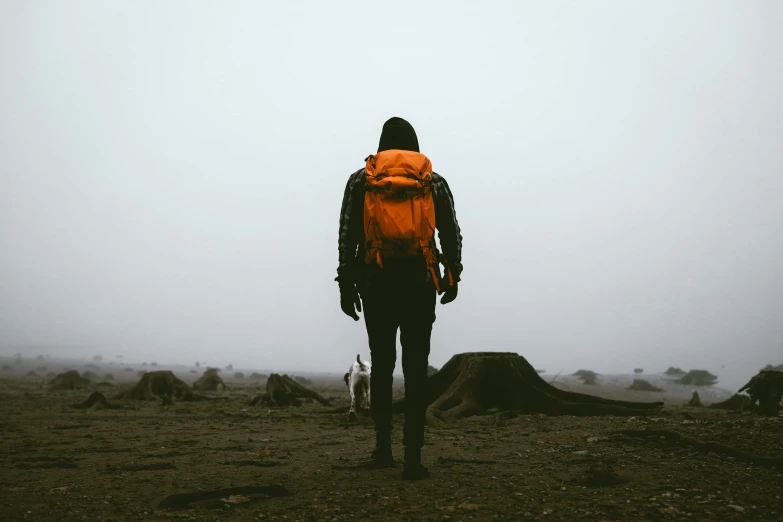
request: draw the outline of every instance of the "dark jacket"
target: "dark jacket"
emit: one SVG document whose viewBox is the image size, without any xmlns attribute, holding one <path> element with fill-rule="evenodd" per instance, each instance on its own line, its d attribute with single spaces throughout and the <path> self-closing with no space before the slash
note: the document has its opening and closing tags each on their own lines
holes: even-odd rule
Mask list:
<svg viewBox="0 0 783 522">
<path fill-rule="evenodd" d="M 362 168 L 351 175 L 347 183 L 342 204 L 338 244 L 339 258 L 336 281 L 340 283 L 351 283 L 362 284 L 365 272 L 364 245 L 365 247 L 364 224 L 365 169 Z M 463 267 L 461 262 L 462 236 L 456 217 L 453 196 L 445 179 L 437 173 L 433 173 L 432 191 L 435 208 L 436 227 L 442 252 L 440 256 L 441 263 L 451 270 L 454 282 L 459 281 Z"/>
</svg>

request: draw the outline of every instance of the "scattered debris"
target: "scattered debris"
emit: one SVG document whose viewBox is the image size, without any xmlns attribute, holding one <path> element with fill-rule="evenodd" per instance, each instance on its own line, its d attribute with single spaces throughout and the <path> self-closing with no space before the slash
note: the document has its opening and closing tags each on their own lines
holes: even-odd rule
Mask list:
<svg viewBox="0 0 783 522">
<path fill-rule="evenodd" d="M 144 464 L 138 465 L 134 464 L 113 466 L 106 464 L 106 473 L 127 472 L 149 471 L 160 470 L 166 470 L 177 469 L 175 465 L 169 462 L 160 462 L 158 463 Z"/>
<path fill-rule="evenodd" d="M 761 465 L 777 467 L 783 466 L 783 457 L 771 457 L 755 455 L 726 445 L 714 442 L 705 442 L 694 439 L 673 431 L 665 430 L 621 430 L 615 433 L 631 437 L 637 437 L 650 438 L 650 440 L 666 440 L 670 442 L 677 443 L 692 447 L 700 451 L 707 453 L 711 452 L 732 457 L 737 460 L 749 462 Z"/>
<path fill-rule="evenodd" d="M 221 499 L 229 498 L 241 495 L 251 501 L 266 498 L 271 498 L 287 496 L 291 493 L 284 486 L 278 485 L 269 485 L 271 486 L 249 487 L 237 487 L 208 491 L 178 494 L 169 495 L 158 504 L 158 509 L 166 509 L 170 510 L 187 509 L 198 503 L 213 500 L 223 502 Z"/>
<path fill-rule="evenodd" d="M 613 467 L 609 464 L 604 463 L 602 464 L 596 464 L 590 467 L 586 472 L 586 476 L 582 483 L 583 486 L 590 488 L 595 488 L 608 487 L 617 485 L 627 483 L 628 479 L 617 475 Z"/>
</svg>

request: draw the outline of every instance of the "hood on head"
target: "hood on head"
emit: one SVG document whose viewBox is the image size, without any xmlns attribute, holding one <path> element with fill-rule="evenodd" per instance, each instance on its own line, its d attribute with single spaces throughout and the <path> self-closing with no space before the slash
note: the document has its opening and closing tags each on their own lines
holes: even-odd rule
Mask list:
<svg viewBox="0 0 783 522">
<path fill-rule="evenodd" d="M 392 117 L 384 123 L 379 143 L 378 152 L 389 150 L 405 150 L 409 151 L 420 152 L 419 145 L 415 131 L 410 123 L 403 119 L 398 117 Z"/>
</svg>

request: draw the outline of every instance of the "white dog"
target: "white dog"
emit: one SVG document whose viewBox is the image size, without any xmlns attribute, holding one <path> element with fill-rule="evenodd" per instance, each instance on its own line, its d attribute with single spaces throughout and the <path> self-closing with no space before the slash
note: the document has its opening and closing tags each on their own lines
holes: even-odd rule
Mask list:
<svg viewBox="0 0 783 522">
<path fill-rule="evenodd" d="M 349 372 L 345 374 L 344 379 L 347 386 L 348 386 L 351 400 L 349 414 L 349 420 L 356 420 L 356 413 L 357 401 L 366 408 L 369 409 L 370 405 L 370 391 L 371 363 L 360 360 L 360 354 L 357 354 L 356 362 L 351 365 Z"/>
</svg>

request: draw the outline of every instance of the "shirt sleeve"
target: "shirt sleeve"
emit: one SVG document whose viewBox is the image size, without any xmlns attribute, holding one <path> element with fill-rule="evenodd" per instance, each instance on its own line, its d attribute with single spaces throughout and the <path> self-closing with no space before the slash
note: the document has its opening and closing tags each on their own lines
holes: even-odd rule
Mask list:
<svg viewBox="0 0 783 522">
<path fill-rule="evenodd" d="M 341 208 L 338 241 L 338 264 L 336 281 L 341 284 L 346 283 L 355 283 L 354 269 L 357 252 L 361 235 L 363 235 L 362 212 L 363 199 L 358 181 L 364 172 L 362 168 L 349 177 L 345 190 Z"/>
<path fill-rule="evenodd" d="M 433 197 L 435 205 L 436 223 L 441 250 L 441 263 L 451 271 L 454 283 L 460 280 L 463 269 L 461 251 L 462 253 L 462 234 L 457 219 L 453 195 L 445 179 L 441 175 L 433 174 Z"/>
</svg>

